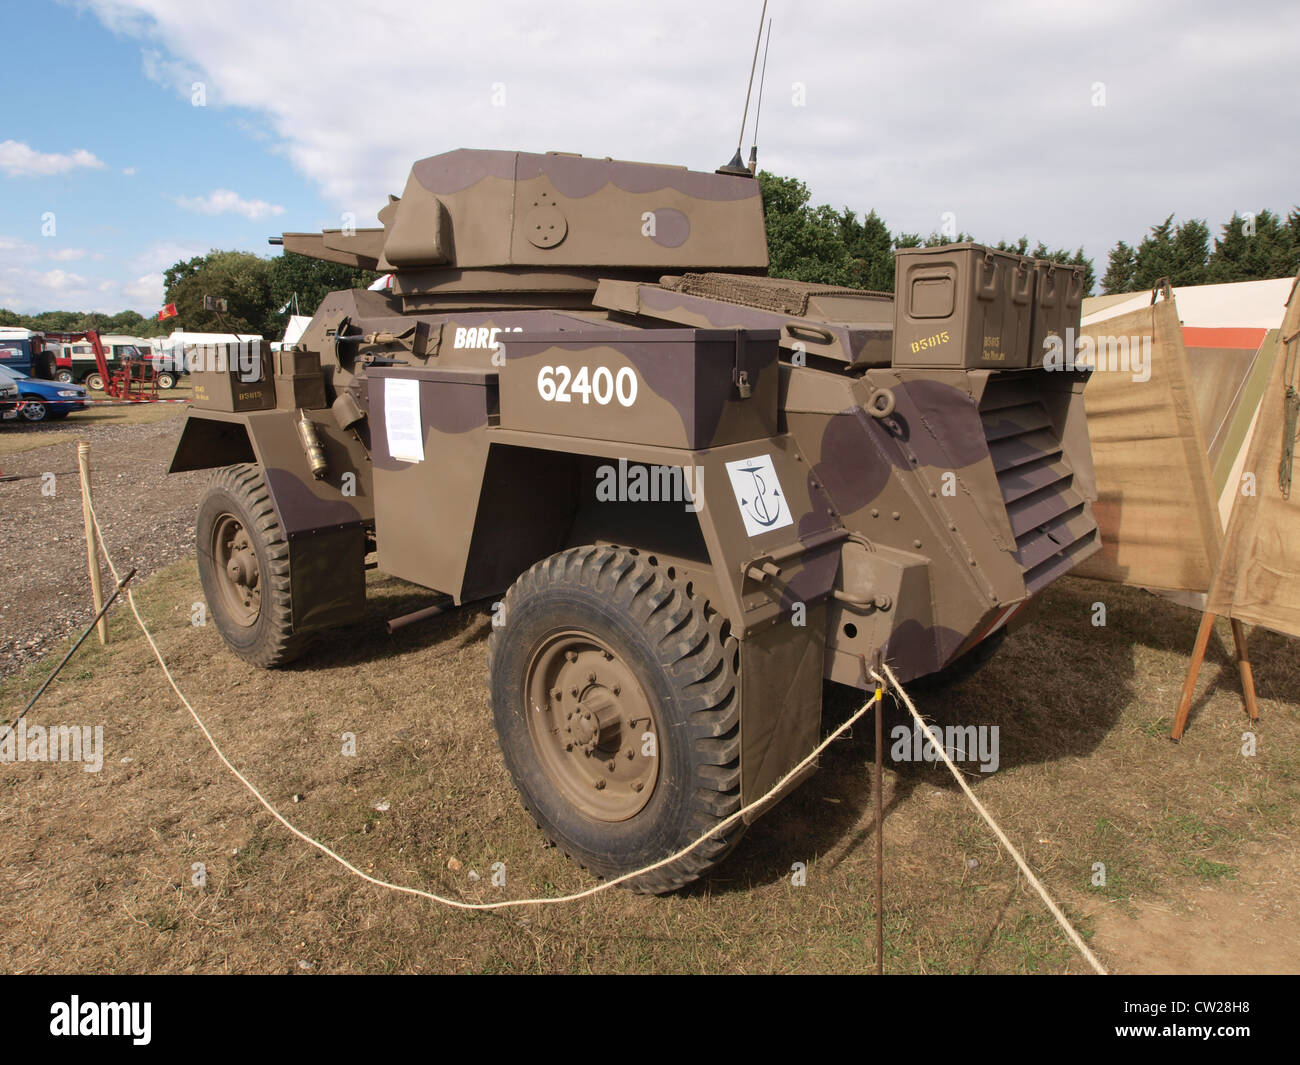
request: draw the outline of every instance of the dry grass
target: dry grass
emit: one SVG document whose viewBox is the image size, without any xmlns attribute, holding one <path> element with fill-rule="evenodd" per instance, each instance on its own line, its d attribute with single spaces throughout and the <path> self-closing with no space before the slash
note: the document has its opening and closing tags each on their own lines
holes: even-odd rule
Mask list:
<svg viewBox="0 0 1300 1065">
<path fill-rule="evenodd" d="M 473 915 L 369 888 L 285 833 L 223 768 L 163 682 L 128 614 L 114 614 L 110 647 L 87 644 L 31 715 L 33 722 L 104 724 L 107 758 L 99 775 L 68 765 L 0 764 L 0 971 L 669 972 L 869 971 L 875 962 L 870 728 L 828 750 L 820 772 L 757 825 L 714 876 L 674 896 L 647 899 L 616 890 L 572 906 Z M 1257 895 L 1266 892 L 1280 924 L 1230 935 L 1226 966 L 1269 965 L 1259 939 L 1295 944 L 1295 878 L 1278 875 L 1296 855 L 1300 782 L 1300 675 L 1290 643 L 1257 629 L 1252 637 L 1263 714 L 1256 758 L 1239 753 L 1245 724 L 1230 658 L 1216 639 L 1186 739 L 1173 745 L 1166 733 L 1197 619 L 1192 613 L 1136 591 L 1069 579 L 1049 589 L 1037 621 L 1014 635 L 986 671 L 963 685 L 918 700 L 940 722 L 1000 726 L 1002 768 L 974 786 L 1109 966 L 1139 969 L 1150 950 L 1143 913 L 1178 914 L 1169 934 L 1188 940 L 1186 967 L 1196 968 L 1197 920 L 1211 897 L 1258 916 Z M 374 574 L 365 624 L 329 636 L 297 666 L 278 672 L 251 671 L 226 651 L 215 629 L 190 626 L 191 604 L 201 598 L 193 564 L 166 569 L 139 591 L 143 610 L 176 674 L 230 757 L 295 823 L 377 876 L 475 900 L 565 892 L 592 882 L 543 841 L 517 802 L 496 748 L 483 686 L 487 616 L 465 609 L 387 637 L 381 621 L 428 601 L 418 589 Z M 941 767 L 900 764 L 886 770 L 886 970 L 894 972 L 1082 972 L 1086 969 Z M 48 662 L 0 687 L 7 709 L 38 685 Z M 858 705 L 856 692 L 828 690 L 828 729 Z M 1091 603 L 1108 603 L 1109 627 L 1091 627 Z M 502 861 L 508 874 L 505 891 L 490 886 L 490 865 Z M 807 862 L 807 887 L 791 885 L 792 863 Z M 1107 864 L 1107 887 L 1089 885 L 1096 861 Z M 342 733 L 356 733 L 357 756 L 342 756 Z M 191 884 L 194 862 L 206 866 L 206 887 Z M 885 730 L 904 718 L 891 708 Z"/>
<path fill-rule="evenodd" d="M 59 443 L 68 438 L 68 434 L 88 425 L 108 427 L 145 424 L 177 417 L 187 409 L 185 403 L 141 403 L 125 405 L 109 405 L 112 401 L 101 392 L 92 392 L 90 397 L 102 404 L 71 413 L 61 421 L 33 424 L 23 423 L 21 419 L 0 422 L 0 455 L 12 454 Z M 160 398 L 188 401 L 192 396 L 192 387 L 183 379 L 174 389 L 159 392 Z"/>
</svg>

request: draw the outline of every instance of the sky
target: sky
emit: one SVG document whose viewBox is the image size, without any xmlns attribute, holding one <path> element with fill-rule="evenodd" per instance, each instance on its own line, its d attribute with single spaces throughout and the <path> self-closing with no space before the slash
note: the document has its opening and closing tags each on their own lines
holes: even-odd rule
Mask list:
<svg viewBox="0 0 1300 1065">
<path fill-rule="evenodd" d="M 42 0 L 3 5 L 0 34 L 11 62 L 0 65 L 0 306 L 18 311 L 160 309 L 165 267 L 217 247 L 273 254 L 265 239 L 280 232 L 340 226 L 345 213 L 368 226 L 416 159 L 461 147 L 562 151 L 715 169 L 735 151 L 762 0 L 616 0 L 357 2 L 282 0 Z M 1300 76 L 1295 65 L 1300 3 L 1205 0 L 1144 5 L 1127 0 L 900 3 L 768 0 L 772 31 L 758 139 L 760 167 L 805 181 L 815 202 L 879 213 L 893 231 L 932 232 L 948 223 L 988 243 L 1025 236 L 1053 247 L 1084 248 L 1104 273 L 1106 252 L 1121 238 L 1133 243 L 1165 216 L 1207 218 L 1213 231 L 1235 211 L 1288 210 L 1300 203 Z M 754 140 L 752 103 L 743 154 Z"/>
</svg>

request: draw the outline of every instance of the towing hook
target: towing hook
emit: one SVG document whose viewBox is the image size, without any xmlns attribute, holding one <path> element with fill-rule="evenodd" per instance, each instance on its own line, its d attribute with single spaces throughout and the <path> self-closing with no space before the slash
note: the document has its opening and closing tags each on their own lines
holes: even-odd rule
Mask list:
<svg viewBox="0 0 1300 1065">
<path fill-rule="evenodd" d="M 886 418 L 895 411 L 897 401 L 894 392 L 890 388 L 883 387 L 873 390 L 866 406 L 867 412 L 872 416 L 878 419 Z"/>
</svg>

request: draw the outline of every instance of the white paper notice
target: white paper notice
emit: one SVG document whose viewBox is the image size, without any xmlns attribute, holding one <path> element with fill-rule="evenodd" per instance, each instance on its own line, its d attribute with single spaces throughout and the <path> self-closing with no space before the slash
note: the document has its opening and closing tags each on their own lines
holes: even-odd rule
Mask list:
<svg viewBox="0 0 1300 1065">
<path fill-rule="evenodd" d="M 392 458 L 409 462 L 424 462 L 423 434 L 420 406 L 419 381 L 410 379 L 384 378 L 383 382 L 385 423 L 388 449 Z"/>
</svg>

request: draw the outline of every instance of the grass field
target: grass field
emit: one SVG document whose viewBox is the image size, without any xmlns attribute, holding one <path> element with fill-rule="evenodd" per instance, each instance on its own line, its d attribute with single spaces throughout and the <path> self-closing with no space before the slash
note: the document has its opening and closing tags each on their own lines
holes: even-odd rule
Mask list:
<svg viewBox="0 0 1300 1065">
<path fill-rule="evenodd" d="M 220 763 L 164 682 L 128 612 L 114 612 L 108 648 L 89 641 L 31 714 L 32 723 L 103 724 L 106 755 L 99 774 L 68 764 L 0 763 L 0 971 L 225 972 L 869 972 L 874 966 L 872 743 L 868 722 L 826 752 L 819 772 L 750 830 L 735 853 L 709 878 L 676 895 L 650 899 L 617 890 L 561 907 L 467 915 L 365 885 L 279 827 Z M 1000 727 L 1000 769 L 972 784 L 1101 958 L 1114 971 L 1273 971 L 1300 968 L 1300 900 L 1297 896 L 1300 778 L 1300 672 L 1292 644 L 1260 629 L 1251 633 L 1262 713 L 1254 756 L 1241 754 L 1247 725 L 1223 629 L 1213 640 L 1190 730 L 1179 745 L 1166 737 L 1197 619 L 1191 612 L 1137 591 L 1069 578 L 1048 589 L 1035 622 L 1015 633 L 983 673 L 957 687 L 917 695 L 919 707 L 935 721 Z M 420 589 L 372 573 L 366 622 L 328 636 L 300 663 L 275 673 L 251 670 L 227 651 L 214 627 L 190 624 L 200 592 L 193 563 L 174 564 L 138 589 L 142 610 L 177 678 L 230 758 L 295 824 L 374 875 L 461 898 L 483 900 L 564 893 L 595 882 L 544 842 L 519 804 L 497 751 L 483 685 L 487 614 L 464 608 L 387 637 L 382 621 L 428 602 Z M 885 763 L 885 965 L 888 972 L 1086 972 L 1080 959 L 941 765 Z M 0 687 L 6 713 L 22 704 L 53 663 L 49 659 Z M 831 729 L 861 703 L 858 692 L 829 687 L 823 727 Z M 1093 602 L 1107 602 L 1109 625 L 1091 626 Z M 504 863 L 505 887 L 490 883 L 495 862 Z M 343 754 L 344 732 L 356 735 L 356 756 Z M 794 863 L 806 863 L 806 886 L 793 883 Z M 885 736 L 905 719 L 890 708 Z"/>
</svg>

